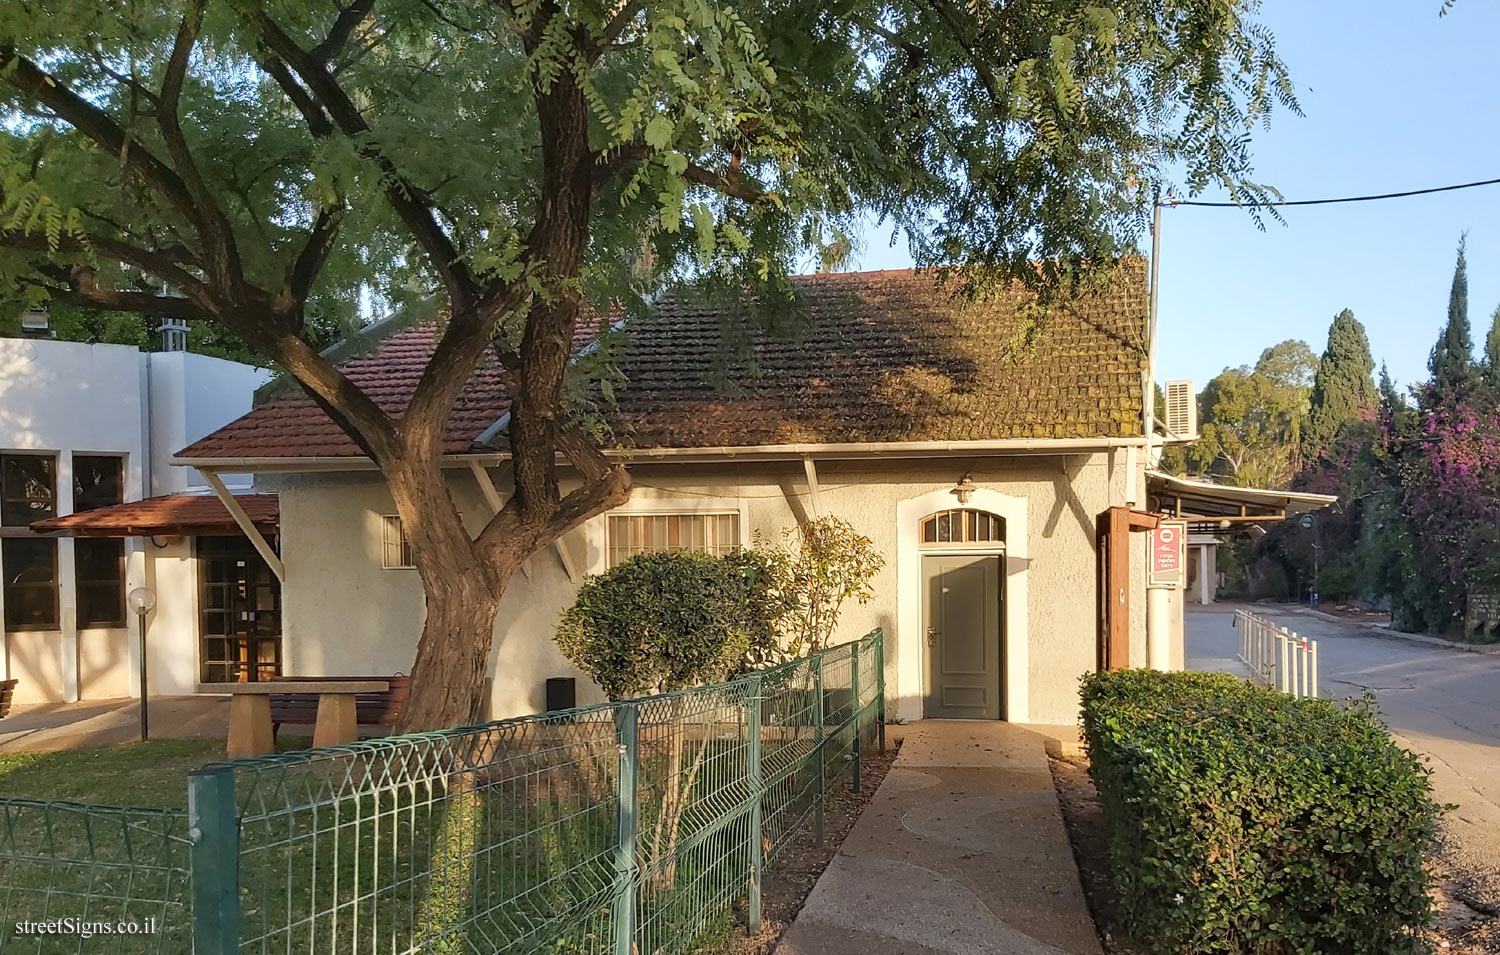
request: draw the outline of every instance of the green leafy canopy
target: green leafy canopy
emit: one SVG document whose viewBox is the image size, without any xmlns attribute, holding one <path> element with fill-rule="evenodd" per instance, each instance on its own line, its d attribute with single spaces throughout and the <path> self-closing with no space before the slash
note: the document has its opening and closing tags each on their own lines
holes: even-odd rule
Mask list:
<svg viewBox="0 0 1500 955">
<path fill-rule="evenodd" d="M 1130 247 L 1168 168 L 1181 168 L 1190 192 L 1215 184 L 1250 202 L 1266 193 L 1249 179 L 1248 133 L 1279 103 L 1295 108 L 1290 82 L 1252 3 L 1167 0 L 1103 3 L 804 2 L 494 3 L 392 0 L 351 4 L 235 0 L 120 6 L 81 0 L 27 0 L 0 13 L 0 60 L 7 76 L 0 147 L 0 222 L 11 248 L 0 255 L 0 282 L 31 301 L 78 286 L 68 268 L 92 269 L 91 284 L 136 289 L 174 283 L 136 255 L 133 263 L 91 237 L 162 252 L 194 278 L 213 268 L 191 216 L 142 184 L 141 173 L 26 88 L 23 59 L 95 106 L 182 176 L 186 163 L 160 130 L 173 43 L 185 18 L 202 21 L 177 99 L 184 153 L 222 206 L 250 282 L 273 293 L 287 290 L 287 273 L 321 211 L 342 209 L 338 234 L 309 294 L 314 309 L 352 317 L 362 287 L 390 302 L 424 298 L 442 286 L 429 253 L 391 210 L 386 192 L 394 176 L 430 203 L 461 257 L 476 274 L 522 278 L 518 255 L 547 192 L 534 91 L 567 77 L 584 91 L 600 189 L 591 213 L 590 257 L 576 278 L 598 302 L 631 298 L 666 275 L 698 274 L 771 285 L 810 255 L 832 265 L 850 252 L 857 216 L 868 214 L 909 230 L 919 262 L 1021 268 L 1028 260 L 1104 258 Z M 275 77 L 280 58 L 265 47 L 266 21 L 315 52 L 342 28 L 351 34 L 330 59 L 335 75 L 370 127 L 359 136 L 317 135 Z"/>
</svg>

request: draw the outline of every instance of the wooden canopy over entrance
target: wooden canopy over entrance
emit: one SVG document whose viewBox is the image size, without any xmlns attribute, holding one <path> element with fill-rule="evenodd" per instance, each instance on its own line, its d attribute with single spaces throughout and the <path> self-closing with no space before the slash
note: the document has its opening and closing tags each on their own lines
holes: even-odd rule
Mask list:
<svg viewBox="0 0 1500 955">
<path fill-rule="evenodd" d="M 163 496 L 89 510 L 32 523 L 30 528 L 39 533 L 55 533 L 65 536 L 107 538 L 143 536 L 241 536 L 244 531 L 226 505 L 216 496 L 180 494 Z M 274 494 L 239 494 L 232 497 L 256 528 L 264 533 L 275 534 L 279 520 L 278 496 Z"/>
</svg>

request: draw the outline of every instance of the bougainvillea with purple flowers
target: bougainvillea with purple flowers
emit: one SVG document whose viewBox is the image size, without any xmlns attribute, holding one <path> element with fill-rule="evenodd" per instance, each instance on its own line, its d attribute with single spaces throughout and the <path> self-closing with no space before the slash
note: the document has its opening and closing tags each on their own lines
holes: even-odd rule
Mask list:
<svg viewBox="0 0 1500 955">
<path fill-rule="evenodd" d="M 1492 592 L 1500 589 L 1500 395 L 1487 388 L 1438 390 L 1430 385 L 1419 396 L 1419 410 L 1407 424 L 1388 423 L 1383 434 L 1399 482 L 1401 511 L 1409 522 L 1422 574 L 1435 589 L 1449 619 L 1462 612 L 1465 596 L 1474 589 Z"/>
</svg>

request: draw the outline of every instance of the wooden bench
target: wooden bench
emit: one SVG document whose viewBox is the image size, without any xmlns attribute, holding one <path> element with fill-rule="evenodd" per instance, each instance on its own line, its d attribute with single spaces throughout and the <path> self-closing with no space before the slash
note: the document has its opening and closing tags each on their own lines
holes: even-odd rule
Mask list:
<svg viewBox="0 0 1500 955">
<path fill-rule="evenodd" d="M 364 692 L 355 695 L 356 725 L 393 727 L 399 717 L 409 694 L 411 677 L 398 674 L 390 676 L 273 677 L 270 682 L 291 682 L 304 683 L 385 681 L 389 688 L 382 692 Z M 269 698 L 273 742 L 281 724 L 312 724 L 316 722 L 319 699 L 318 694 L 302 692 L 292 693 L 273 693 Z"/>
<path fill-rule="evenodd" d="M 14 691 L 18 683 L 17 679 L 0 680 L 0 718 L 7 716 L 11 707 Z"/>
</svg>

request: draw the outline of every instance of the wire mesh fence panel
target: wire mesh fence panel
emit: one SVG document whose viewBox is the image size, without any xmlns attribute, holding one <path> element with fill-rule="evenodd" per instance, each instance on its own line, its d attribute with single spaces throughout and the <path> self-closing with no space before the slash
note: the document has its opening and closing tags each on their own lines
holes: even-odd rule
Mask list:
<svg viewBox="0 0 1500 955">
<path fill-rule="evenodd" d="M 0 798 L 0 950 L 9 955 L 60 955 L 78 953 L 109 955 L 148 955 L 189 952 L 192 947 L 189 908 L 189 846 L 186 814 L 177 810 L 131 808 Z"/>
<path fill-rule="evenodd" d="M 760 895 L 768 866 L 799 836 L 821 838 L 823 806 L 830 789 L 857 781 L 860 750 L 871 745 L 881 695 L 879 630 L 860 640 L 727 682 L 654 697 L 441 731 L 214 764 L 190 774 L 188 813 L 0 799 L 0 950 L 21 953 L 201 953 L 439 955 L 678 955 L 732 924 L 741 898 L 752 928 L 759 923 Z M 13 935 L 16 921 L 62 919 L 146 927 L 134 935 Z"/>
<path fill-rule="evenodd" d="M 816 725 L 819 709 L 815 695 L 820 692 L 812 661 L 803 660 L 764 676 L 760 684 L 762 700 L 762 829 L 766 860 L 773 861 L 797 833 L 810 823 L 821 795 L 818 788 L 818 774 L 814 760 L 820 737 Z"/>
<path fill-rule="evenodd" d="M 551 945 L 554 951 L 605 952 L 612 885 L 617 794 L 613 776 L 618 745 L 610 708 L 598 709 L 233 762 L 240 813 L 241 951 L 257 952 L 532 952 Z"/>
<path fill-rule="evenodd" d="M 748 823 L 753 792 L 749 784 L 750 747 L 746 731 L 746 708 L 757 704 L 750 682 L 741 680 L 650 699 L 639 703 L 639 784 L 637 795 L 641 821 L 638 843 L 638 947 L 641 952 L 686 951 L 694 938 L 746 890 L 749 865 Z"/>
</svg>

